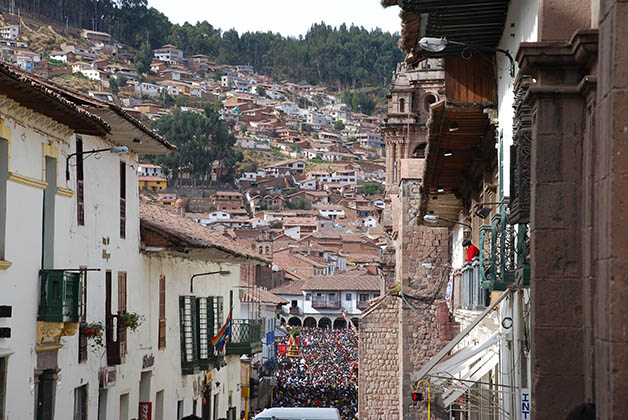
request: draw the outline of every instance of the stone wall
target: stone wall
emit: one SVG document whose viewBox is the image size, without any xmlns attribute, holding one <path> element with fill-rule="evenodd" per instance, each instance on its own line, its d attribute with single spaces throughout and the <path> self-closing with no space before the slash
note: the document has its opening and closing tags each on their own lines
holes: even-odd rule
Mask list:
<svg viewBox="0 0 628 420">
<path fill-rule="evenodd" d="M 359 325 L 359 419 L 364 420 L 400 420 L 398 397 L 399 389 L 399 355 L 398 351 L 399 343 L 399 315 L 400 299 L 390 296 L 385 296 L 375 307 L 370 309 L 362 318 Z"/>
</svg>

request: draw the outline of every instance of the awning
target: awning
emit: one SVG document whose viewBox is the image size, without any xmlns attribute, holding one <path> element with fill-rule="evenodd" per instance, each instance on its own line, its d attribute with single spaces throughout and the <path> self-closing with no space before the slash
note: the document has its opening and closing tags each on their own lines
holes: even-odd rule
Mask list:
<svg viewBox="0 0 628 420">
<path fill-rule="evenodd" d="M 509 288 L 503 293 L 493 302 L 475 319 L 462 331 L 421 368 L 417 373 L 412 375 L 412 380 L 418 381 L 433 373 L 435 368 L 442 362 L 446 364 L 441 365 L 447 367 L 446 363 L 461 353 L 461 351 L 450 357 L 450 352 L 491 312 L 507 297 L 512 294 L 512 289 Z M 480 345 L 480 348 L 483 344 L 486 350 L 490 339 Z M 471 350 L 465 353 L 472 357 L 474 351 Z M 459 359 L 469 360 L 461 356 L 457 358 Z M 495 335 L 490 338 L 495 340 Z"/>
<path fill-rule="evenodd" d="M 466 348 L 460 351 L 447 360 L 437 364 L 427 376 L 430 380 L 431 386 L 443 389 L 441 397 L 444 407 L 448 407 L 485 375 L 497 365 L 499 358 L 499 354 L 497 345 L 504 337 L 501 333 L 496 333 L 484 342 L 470 348 Z"/>
</svg>

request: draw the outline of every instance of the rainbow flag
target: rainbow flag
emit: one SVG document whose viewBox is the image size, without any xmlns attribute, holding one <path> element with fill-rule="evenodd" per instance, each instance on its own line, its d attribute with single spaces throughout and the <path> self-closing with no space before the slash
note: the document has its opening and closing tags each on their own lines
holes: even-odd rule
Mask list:
<svg viewBox="0 0 628 420">
<path fill-rule="evenodd" d="M 221 329 L 216 336 L 212 337 L 210 340 L 212 344 L 218 352 L 221 352 L 226 342 L 226 338 L 230 335 L 231 329 L 232 309 L 231 309 L 227 318 L 224 324 Z"/>
</svg>

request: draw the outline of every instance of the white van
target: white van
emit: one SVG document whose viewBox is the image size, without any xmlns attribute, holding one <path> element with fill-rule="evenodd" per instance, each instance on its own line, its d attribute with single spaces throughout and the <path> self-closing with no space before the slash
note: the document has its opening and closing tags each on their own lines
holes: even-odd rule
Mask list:
<svg viewBox="0 0 628 420">
<path fill-rule="evenodd" d="M 255 417 L 254 420 L 340 420 L 340 416 L 338 410 L 335 408 L 316 408 L 277 407 L 264 410 Z"/>
</svg>

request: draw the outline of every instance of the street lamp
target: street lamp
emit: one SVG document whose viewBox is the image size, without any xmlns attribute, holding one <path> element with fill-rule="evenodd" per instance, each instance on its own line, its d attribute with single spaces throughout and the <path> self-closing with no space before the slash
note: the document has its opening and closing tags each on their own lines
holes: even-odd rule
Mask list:
<svg viewBox="0 0 628 420">
<path fill-rule="evenodd" d="M 424 50 L 431 52 L 441 52 L 446 48 L 448 44 L 463 46 L 463 47 L 486 51 L 503 53 L 510 61 L 510 76 L 515 77 L 515 65 L 514 60 L 509 51 L 504 49 L 473 45 L 455 41 L 451 41 L 444 37 L 439 38 L 431 37 L 424 37 L 419 40 L 418 45 Z"/>
<path fill-rule="evenodd" d="M 81 158 L 85 156 L 102 152 L 108 151 L 114 154 L 120 154 L 128 152 L 128 146 L 114 146 L 107 148 L 99 149 L 95 149 L 90 151 L 82 152 L 81 153 L 77 152 L 67 155 L 66 160 L 66 181 L 70 180 L 69 162 L 70 158 L 71 158 L 80 154 Z"/>
<path fill-rule="evenodd" d="M 203 273 L 196 274 L 192 275 L 191 279 L 190 280 L 190 293 L 193 293 L 193 280 L 197 277 L 210 275 L 219 274 L 222 276 L 224 276 L 228 275 L 232 272 L 225 270 L 218 270 L 220 271 L 215 271 Z"/>
<path fill-rule="evenodd" d="M 442 220 L 448 222 L 462 225 L 469 228 L 470 229 L 472 229 L 471 225 L 451 219 L 440 216 L 438 215 L 428 214 L 423 217 L 424 221 L 430 224 L 434 224 L 437 223 Z"/>
</svg>

